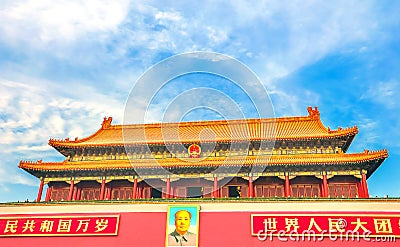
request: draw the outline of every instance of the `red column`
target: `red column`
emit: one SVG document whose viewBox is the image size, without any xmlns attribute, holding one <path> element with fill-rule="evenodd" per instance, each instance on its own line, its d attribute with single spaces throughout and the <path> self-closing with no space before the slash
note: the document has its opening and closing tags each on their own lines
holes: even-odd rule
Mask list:
<svg viewBox="0 0 400 247">
<path fill-rule="evenodd" d="M 100 198 L 98 199 L 103 200 L 104 200 L 105 194 L 105 179 L 103 179 L 101 185 Z"/>
<path fill-rule="evenodd" d="M 132 196 L 133 194 L 132 198 L 135 199 L 137 198 L 137 178 L 134 178 L 133 191 Z"/>
<path fill-rule="evenodd" d="M 106 200 L 110 200 L 111 198 L 111 188 L 106 188 Z"/>
<path fill-rule="evenodd" d="M 326 175 L 322 175 L 323 180 L 323 184 L 322 189 L 323 187 L 322 196 L 323 197 L 328 197 L 329 194 L 327 177 Z"/>
<path fill-rule="evenodd" d="M 74 188 L 74 180 L 71 180 L 70 189 L 69 190 L 68 201 L 71 201 L 72 199 Z"/>
<path fill-rule="evenodd" d="M 52 186 L 51 188 L 48 184 L 48 186 L 45 199 L 46 202 L 50 201 L 52 190 Z"/>
<path fill-rule="evenodd" d="M 78 188 L 76 187 L 74 187 L 72 200 L 76 200 L 77 196 L 77 192 Z"/>
<path fill-rule="evenodd" d="M 364 194 L 364 190 L 362 180 L 361 178 L 358 182 L 357 180 L 358 197 L 360 198 L 364 198 L 365 197 Z"/>
<path fill-rule="evenodd" d="M 170 182 L 170 178 L 168 177 L 166 181 L 166 193 L 165 198 L 169 198 L 170 196 L 170 185 L 171 187 Z"/>
<path fill-rule="evenodd" d="M 81 200 L 81 193 L 82 189 L 80 187 L 79 189 L 78 187 L 77 192 L 76 200 Z"/>
<path fill-rule="evenodd" d="M 45 196 L 45 202 L 48 197 L 49 191 L 49 190 L 47 188 Z"/>
<path fill-rule="evenodd" d="M 363 184 L 362 188 L 363 186 L 364 196 L 365 198 L 369 198 L 369 194 L 368 189 L 366 178 L 366 174 L 362 174 L 362 186 Z"/>
<path fill-rule="evenodd" d="M 138 193 L 137 198 L 140 199 L 142 198 L 142 187 L 139 187 L 138 189 Z"/>
<path fill-rule="evenodd" d="M 214 177 L 213 192 L 213 194 L 214 198 L 218 198 L 219 197 L 218 190 L 218 182 L 217 177 Z"/>
<path fill-rule="evenodd" d="M 249 197 L 252 198 L 254 197 L 254 189 L 253 185 L 252 176 L 250 176 L 249 179 Z"/>
<path fill-rule="evenodd" d="M 290 197 L 291 195 L 290 187 L 290 183 L 289 176 L 287 175 L 285 175 L 285 195 L 286 197 Z"/>
<path fill-rule="evenodd" d="M 41 180 L 40 183 L 38 194 L 36 201 L 36 202 L 40 202 L 41 200 L 43 190 L 44 184 L 44 180 Z"/>
</svg>

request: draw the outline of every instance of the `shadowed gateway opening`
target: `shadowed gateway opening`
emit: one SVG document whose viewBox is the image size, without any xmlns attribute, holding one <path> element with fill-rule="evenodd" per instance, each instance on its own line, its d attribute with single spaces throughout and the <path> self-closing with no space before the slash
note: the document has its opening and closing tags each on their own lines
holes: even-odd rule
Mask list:
<svg viewBox="0 0 400 247">
<path fill-rule="evenodd" d="M 187 187 L 187 197 L 194 198 L 201 198 L 203 193 L 201 192 L 203 192 L 203 188 L 201 187 Z"/>
<path fill-rule="evenodd" d="M 151 188 L 151 198 L 162 198 L 162 188 Z"/>
<path fill-rule="evenodd" d="M 239 186 L 231 186 L 227 187 L 229 188 L 229 197 L 241 197 L 241 187 Z"/>
</svg>

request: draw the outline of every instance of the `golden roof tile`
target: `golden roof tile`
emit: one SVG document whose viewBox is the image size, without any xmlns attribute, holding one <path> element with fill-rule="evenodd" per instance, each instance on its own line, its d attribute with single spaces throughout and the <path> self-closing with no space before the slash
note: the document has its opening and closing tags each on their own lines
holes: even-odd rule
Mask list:
<svg viewBox="0 0 400 247">
<path fill-rule="evenodd" d="M 317 154 L 295 155 L 250 156 L 211 157 L 205 159 L 199 158 L 192 158 L 190 162 L 177 158 L 156 159 L 112 160 L 88 161 L 74 161 L 52 162 L 43 162 L 40 160 L 36 162 L 24 161 L 20 162 L 19 167 L 26 170 L 58 171 L 77 170 L 118 169 L 143 168 L 172 167 L 186 167 L 231 166 L 241 166 L 264 165 L 268 166 L 285 165 L 325 165 L 348 164 L 360 163 L 373 161 L 387 158 L 388 154 L 387 150 L 382 150 L 373 152 L 367 151 L 362 153 L 350 154 L 341 153 L 339 154 Z"/>
<path fill-rule="evenodd" d="M 105 118 L 100 129 L 92 135 L 82 139 L 77 139 L 73 140 L 67 139 L 62 140 L 50 139 L 48 144 L 54 147 L 74 147 L 97 146 L 123 146 L 124 144 L 135 145 L 152 144 L 179 143 L 208 142 L 234 142 L 256 140 L 292 140 L 336 138 L 345 136 L 349 137 L 353 137 L 359 132 L 356 126 L 344 129 L 331 130 L 323 125 L 320 119 L 318 108 L 308 108 L 309 115 L 298 117 L 287 117 L 263 119 L 250 119 L 188 122 L 120 125 L 111 125 L 112 118 Z"/>
</svg>

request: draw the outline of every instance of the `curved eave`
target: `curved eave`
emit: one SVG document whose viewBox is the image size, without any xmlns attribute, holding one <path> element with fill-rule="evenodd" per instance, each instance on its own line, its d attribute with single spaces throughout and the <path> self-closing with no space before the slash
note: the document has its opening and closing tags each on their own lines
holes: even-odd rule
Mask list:
<svg viewBox="0 0 400 247">
<path fill-rule="evenodd" d="M 339 130 L 331 131 L 330 130 L 325 133 L 305 135 L 300 133 L 297 135 L 279 135 L 273 138 L 270 137 L 266 138 L 259 137 L 239 138 L 217 138 L 206 140 L 208 139 L 201 139 L 202 143 L 216 143 L 214 142 L 223 143 L 237 142 L 260 141 L 302 141 L 313 140 L 336 139 L 346 137 L 346 142 L 342 148 L 345 152 L 350 145 L 359 129 L 355 126 L 348 128 Z M 92 141 L 90 137 L 84 139 L 75 141 L 50 139 L 48 144 L 61 152 L 64 149 L 75 149 L 91 147 L 122 147 L 128 145 L 136 146 L 145 145 L 154 145 L 177 144 L 183 144 L 196 143 L 200 142 L 200 139 L 186 139 L 184 138 L 176 140 L 170 140 L 166 141 L 165 139 L 154 140 L 125 141 L 121 138 L 115 141 L 104 141 L 100 142 Z M 91 136 L 93 137 L 98 135 L 105 130 L 101 129 Z"/>
<path fill-rule="evenodd" d="M 19 167 L 34 175 L 35 172 L 60 172 L 73 171 L 96 170 L 140 169 L 178 168 L 212 167 L 225 166 L 312 166 L 319 165 L 323 166 L 360 164 L 369 162 L 374 163 L 369 169 L 368 175 L 371 175 L 388 156 L 387 150 L 381 151 L 352 154 L 320 154 L 296 155 L 257 156 L 251 156 L 243 157 L 239 156 L 227 157 L 215 157 L 204 159 L 190 159 L 194 162 L 186 162 L 177 158 L 159 159 L 139 159 L 131 161 L 127 160 L 113 160 L 91 161 L 70 162 L 66 161 L 62 162 L 33 162 L 21 161 Z"/>
<path fill-rule="evenodd" d="M 333 139 L 339 139 L 343 151 L 347 150 L 358 131 L 358 127 L 352 127 L 344 129 L 331 130 L 325 127 L 321 121 L 319 112 L 317 107 L 307 107 L 309 116 L 286 117 L 274 118 L 252 119 L 183 122 L 119 125 L 112 125 L 112 117 L 106 118 L 105 117 L 100 129 L 93 134 L 85 138 L 72 140 L 68 139 L 61 140 L 49 139 L 49 145 L 53 147 L 66 156 L 73 149 L 92 147 L 121 147 L 125 145 L 146 145 L 185 144 L 200 142 L 199 136 L 202 136 L 201 142 L 222 143 L 257 141 L 299 141 Z M 202 131 L 207 129 L 212 132 L 207 138 Z"/>
</svg>

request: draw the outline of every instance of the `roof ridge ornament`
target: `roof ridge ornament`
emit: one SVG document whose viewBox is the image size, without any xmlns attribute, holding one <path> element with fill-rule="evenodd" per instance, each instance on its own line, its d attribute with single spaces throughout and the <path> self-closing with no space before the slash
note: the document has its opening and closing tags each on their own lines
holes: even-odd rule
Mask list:
<svg viewBox="0 0 400 247">
<path fill-rule="evenodd" d="M 111 125 L 112 121 L 112 117 L 104 117 L 104 119 L 102 123 L 102 129 L 108 129 Z"/>
<path fill-rule="evenodd" d="M 313 119 L 319 119 L 320 117 L 320 113 L 318 109 L 318 107 L 314 107 L 314 108 L 310 106 L 307 109 L 309 114 L 309 118 L 310 117 Z"/>
</svg>

